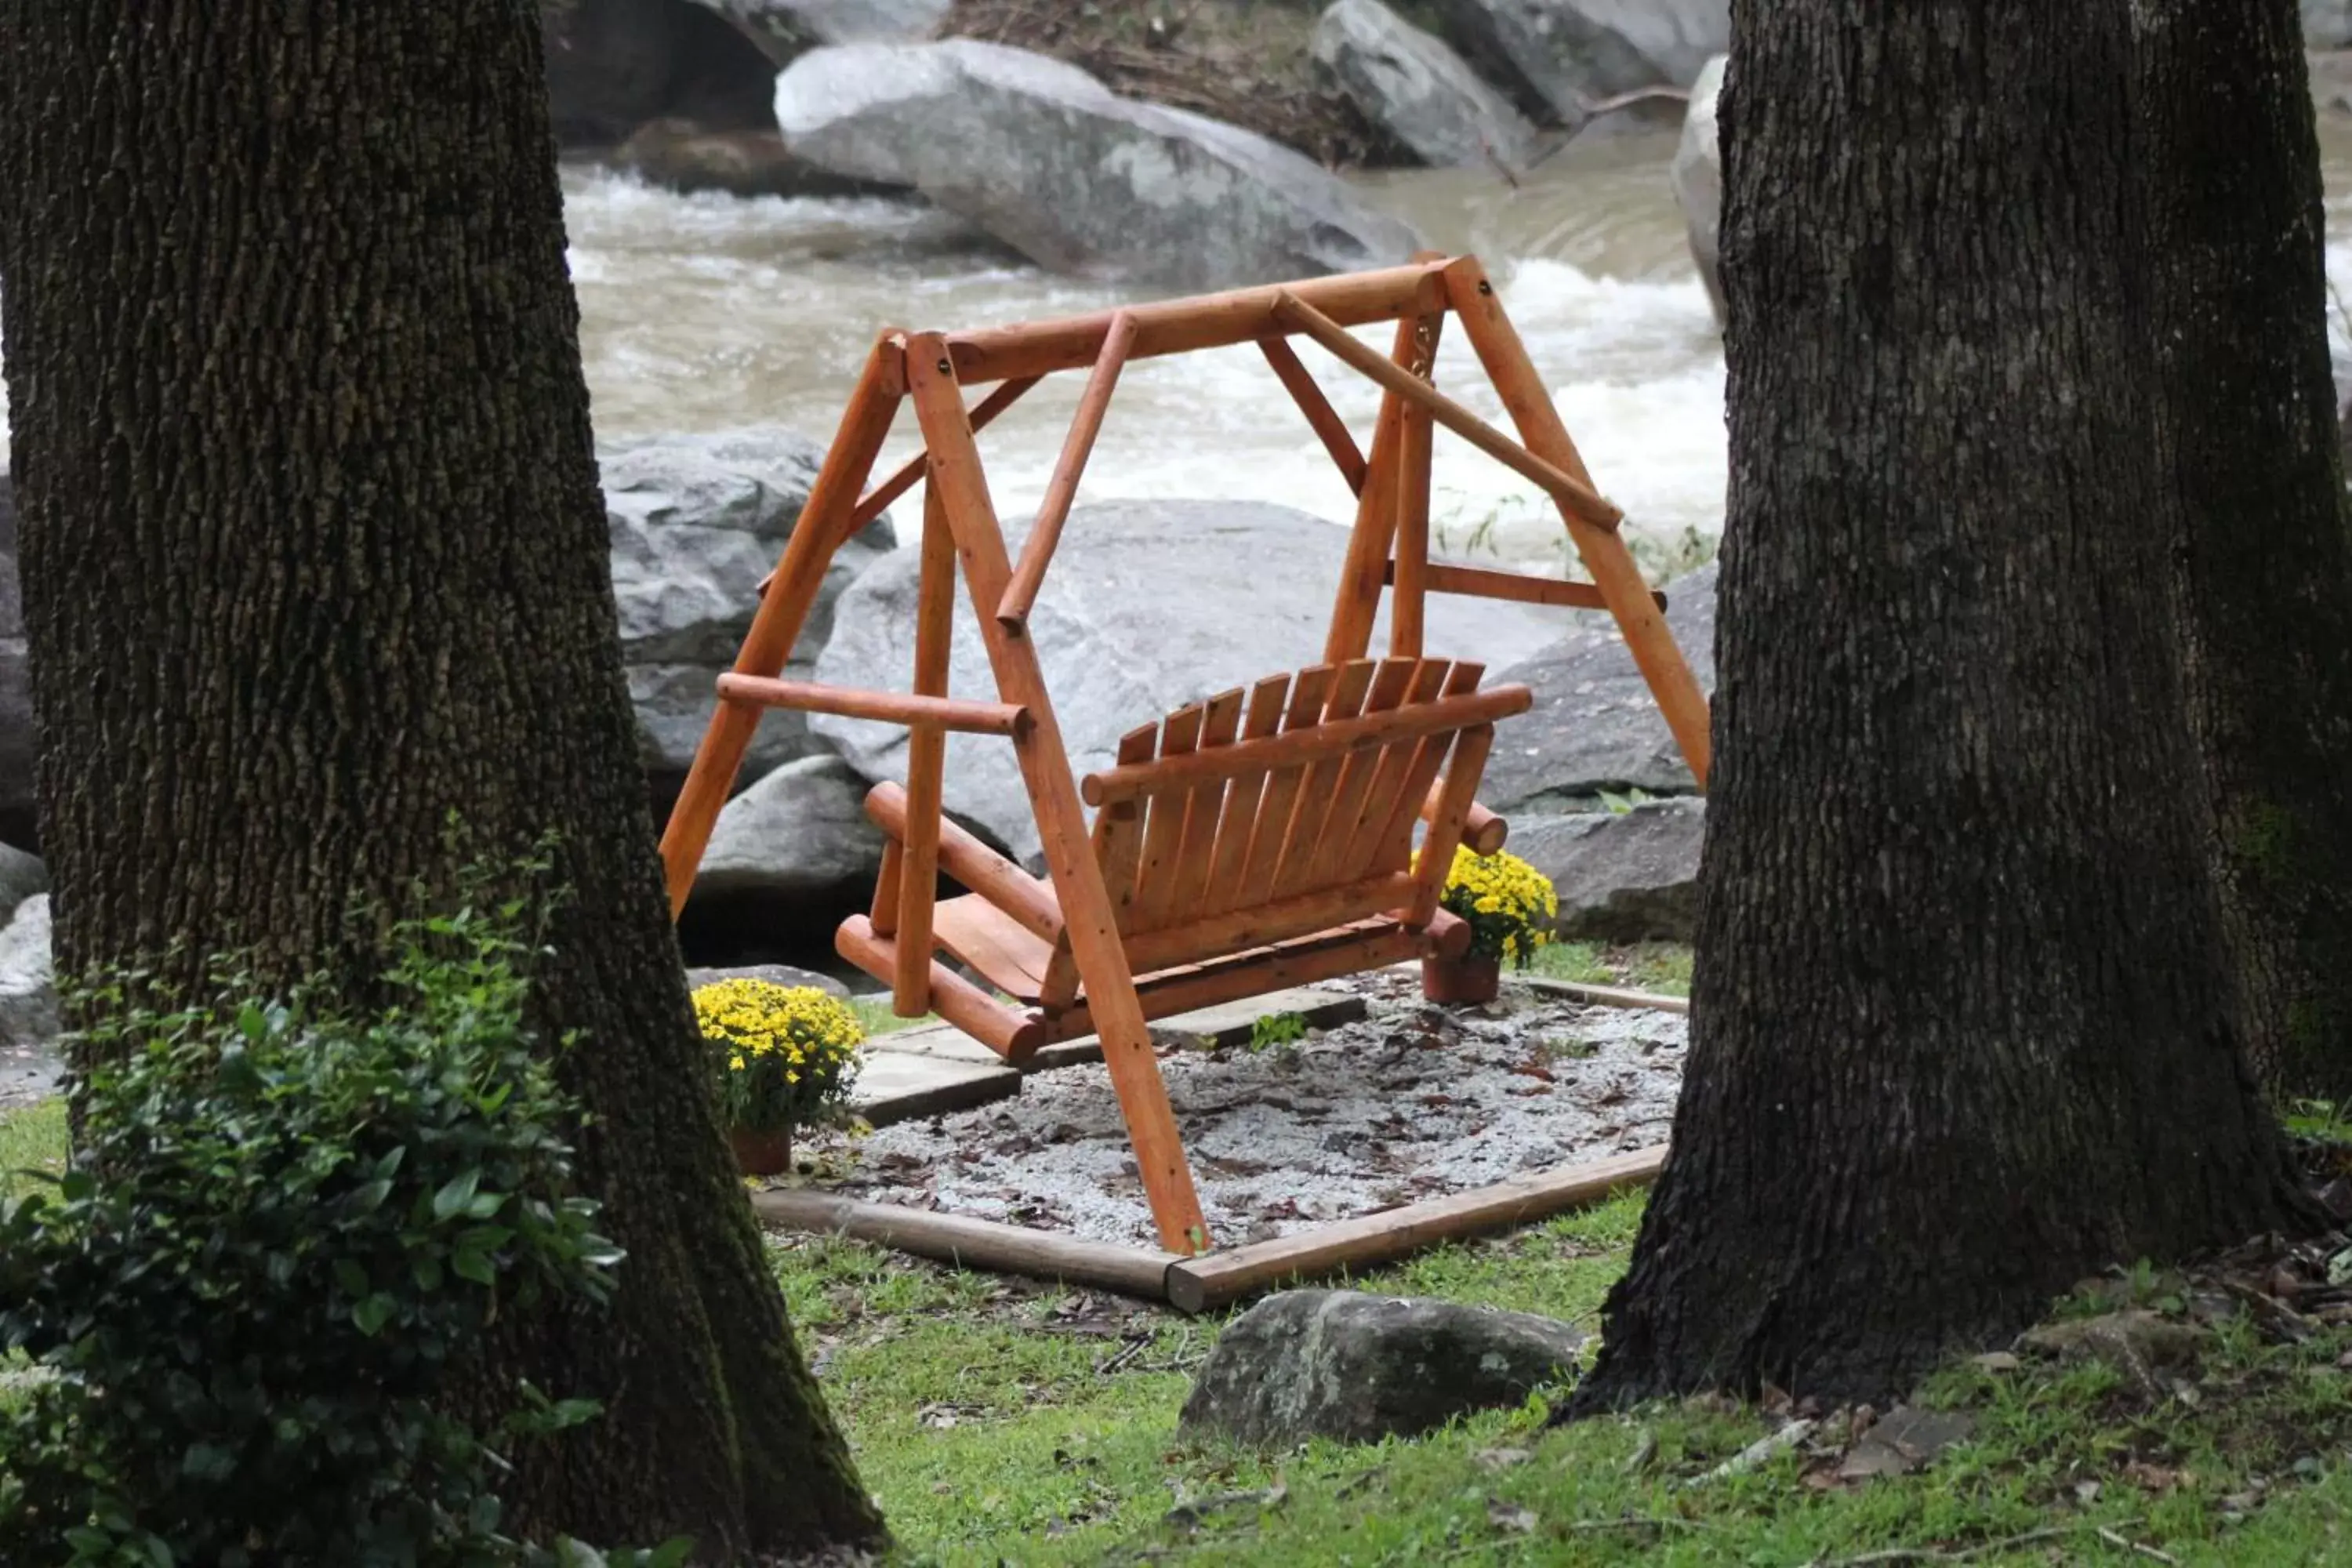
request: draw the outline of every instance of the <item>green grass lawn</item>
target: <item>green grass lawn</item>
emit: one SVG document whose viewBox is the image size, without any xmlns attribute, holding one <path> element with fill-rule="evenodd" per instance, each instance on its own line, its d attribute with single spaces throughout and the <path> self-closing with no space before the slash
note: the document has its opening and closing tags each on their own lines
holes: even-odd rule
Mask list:
<svg viewBox="0 0 2352 1568">
<path fill-rule="evenodd" d="M 2258 1568 L 2352 1563 L 2352 1401 L 2346 1398 L 2352 1327 L 2316 1325 L 2303 1342 L 2276 1341 L 2233 1319 L 2212 1334 L 2193 1386 L 2159 1392 L 2104 1363 L 1954 1366 L 1920 1391 L 1919 1404 L 1968 1412 L 1973 1433 L 1918 1474 L 1843 1484 L 1802 1454 L 1784 1454 L 1748 1473 L 1691 1483 L 1778 1426 L 1779 1417 L 1717 1401 L 1689 1401 L 1548 1431 L 1543 1397 L 1415 1440 L 1255 1455 L 1179 1436 L 1177 1411 L 1223 1323 L 1117 1299 L 921 1264 L 853 1241 L 774 1237 L 770 1252 L 800 1340 L 910 1563 L 1522 1564 L 1873 1568 L 1899 1563 L 2040 1564 L 2172 1563 Z M 1543 1312 L 1591 1327 L 1634 1237 L 1643 1199 L 1633 1194 L 1507 1237 L 1458 1245 L 1364 1276 L 1357 1286 Z M 1669 992 L 1687 986 L 1686 952 L 1560 948 L 1543 960 L 1551 973 Z M 58 1166 L 65 1119 L 55 1105 L 0 1119 L 0 1172 Z M 2180 1310 L 2180 1284 L 2143 1271 L 2060 1308 L 2084 1313 L 2126 1300 Z"/>
</svg>

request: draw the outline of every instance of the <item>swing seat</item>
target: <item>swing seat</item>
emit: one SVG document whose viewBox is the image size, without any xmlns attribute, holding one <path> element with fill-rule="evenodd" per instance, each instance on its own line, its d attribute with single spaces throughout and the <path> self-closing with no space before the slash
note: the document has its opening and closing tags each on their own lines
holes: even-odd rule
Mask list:
<svg viewBox="0 0 2352 1568">
<path fill-rule="evenodd" d="M 1145 1017 L 1154 1018 L 1435 952 L 1459 955 L 1471 937 L 1467 924 L 1438 906 L 1445 878 L 1469 817 L 1496 720 L 1526 710 L 1532 695 L 1519 684 L 1481 690 L 1482 665 L 1398 657 L 1280 674 L 1180 710 L 1123 737 L 1115 767 L 1083 779 L 1081 795 L 1097 808 L 1091 838 Z M 938 964 L 930 992 L 946 1016 L 1016 1062 L 1045 1044 L 1096 1032 L 1056 891 L 942 818 L 936 826 L 939 868 L 971 891 L 933 910 L 932 942 L 1015 1004 L 1010 1007 Z M 906 791 L 887 782 L 870 792 L 866 807 L 888 841 L 878 912 L 897 907 L 897 867 L 910 836 Z M 844 956 L 886 982 L 898 973 L 898 941 L 864 915 L 844 921 L 835 944 Z M 1414 824 L 1426 823 L 1423 851 L 1414 855 Z"/>
</svg>

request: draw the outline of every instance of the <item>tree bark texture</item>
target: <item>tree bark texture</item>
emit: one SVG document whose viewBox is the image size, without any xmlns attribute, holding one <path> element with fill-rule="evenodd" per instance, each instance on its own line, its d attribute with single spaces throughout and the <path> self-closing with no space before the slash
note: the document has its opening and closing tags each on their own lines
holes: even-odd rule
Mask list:
<svg viewBox="0 0 2352 1568">
<path fill-rule="evenodd" d="M 2164 518 L 2180 539 L 2186 695 L 2208 773 L 2213 854 L 2249 1048 L 2259 1073 L 2280 1098 L 2352 1099 L 2352 558 L 2327 336 L 2321 167 L 2295 0 L 2145 0 L 2137 6 L 2137 81 L 2151 269 Z"/>
<path fill-rule="evenodd" d="M 1731 486 L 1720 580 L 1715 741 L 1688 1061 L 1668 1158 L 1579 1408 L 1706 1387 L 1884 1399 L 1950 1354 L 2006 1340 L 2081 1276 L 2114 1260 L 2171 1257 L 2290 1222 L 2296 1198 L 2287 1159 L 2236 1041 L 2213 889 L 2200 851 L 2192 758 L 2173 657 L 2166 547 L 2155 531 L 2146 288 L 2135 273 L 2126 8 L 1946 0 L 1860 10 L 1839 0 L 1737 5 L 1724 123 Z"/>
<path fill-rule="evenodd" d="M 562 1070 L 590 1108 L 581 1173 L 626 1253 L 616 1303 L 509 1324 L 497 1357 L 552 1394 L 603 1399 L 604 1418 L 522 1455 L 506 1496 L 519 1527 L 612 1544 L 695 1534 L 705 1561 L 738 1563 L 879 1538 L 880 1525 L 796 1351 L 747 1204 L 721 1142 L 665 901 L 624 679 L 534 9 L 528 0 L 408 0 L 403 4 L 0 0 L 0 261 L 26 616 L 42 745 L 40 792 L 62 973 L 156 958 L 177 938 L 190 955 L 250 948 L 275 980 L 322 967 L 362 983 L 374 956 L 342 920 L 353 894 L 401 906 L 413 881 L 449 882 L 445 819 L 457 813 L 481 849 L 515 850 L 552 826 L 570 889 L 537 1004 L 550 1029 L 583 1031 Z"/>
</svg>

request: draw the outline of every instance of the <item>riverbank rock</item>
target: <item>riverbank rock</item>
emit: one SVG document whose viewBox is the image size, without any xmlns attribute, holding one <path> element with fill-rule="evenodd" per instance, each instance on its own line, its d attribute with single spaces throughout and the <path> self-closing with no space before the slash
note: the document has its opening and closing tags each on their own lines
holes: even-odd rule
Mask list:
<svg viewBox="0 0 2352 1568">
<path fill-rule="evenodd" d="M 1540 143 L 1535 128 L 1443 41 L 1402 18 L 1379 0 L 1339 0 L 1323 12 L 1310 46 L 1315 58 L 1366 114 L 1431 166 L 1521 169 L 1531 161 Z"/>
<path fill-rule="evenodd" d="M 1720 274 L 1719 230 L 1723 196 L 1717 114 L 1717 108 L 1727 57 L 1718 56 L 1707 62 L 1694 85 L 1671 175 L 1676 199 L 1685 219 L 1690 250 L 1720 327 L 1728 319 Z"/>
<path fill-rule="evenodd" d="M 25 899 L 0 931 L 0 1049 L 13 1051 L 45 1046 L 55 1040 L 61 1027 L 52 976 L 50 896 L 44 891 Z"/>
<path fill-rule="evenodd" d="M 773 65 L 780 68 L 814 47 L 862 42 L 918 40 L 931 37 L 951 9 L 951 0 L 696 0 L 727 18 L 761 47 Z"/>
<path fill-rule="evenodd" d="M 1575 631 L 1532 658 L 1496 671 L 1488 680 L 1524 682 L 1535 692 L 1531 710 L 1501 725 L 1486 773 L 1481 800 L 1505 816 L 1556 815 L 1593 809 L 1601 790 L 1641 789 L 1654 795 L 1690 794 L 1696 784 L 1614 624 L 1601 620 Z M 1711 563 L 1667 584 L 1667 625 L 1703 689 L 1712 693 L 1717 567 Z"/>
<path fill-rule="evenodd" d="M 1029 626 L 1074 769 L 1080 774 L 1112 765 L 1118 736 L 1185 704 L 1261 678 L 1320 663 L 1332 595 L 1347 548 L 1347 531 L 1290 508 L 1255 502 L 1129 500 L 1083 506 L 1073 510 Z M 908 545 L 867 570 L 840 599 L 816 674 L 824 682 L 904 689 L 911 673 L 919 549 Z M 950 735 L 943 795 L 950 811 L 1020 859 L 1038 851 L 1031 799 L 1008 742 L 990 737 Z M 1533 654 L 1557 638 L 1558 615 L 1524 605 L 1434 595 L 1428 604 L 1425 645 L 1433 655 L 1483 659 L 1492 670 Z M 907 731 L 897 726 L 819 715 L 811 726 L 867 779 L 905 779 Z M 958 593 L 950 682 L 954 693 L 993 700 L 997 690 L 965 595 Z M 1385 614 L 1371 646 L 1386 646 Z"/>
<path fill-rule="evenodd" d="M 690 0 L 541 0 L 540 11 L 550 107 L 559 142 L 566 147 L 612 147 L 647 121 L 675 116 L 711 131 L 773 126 L 771 99 L 775 66 L 744 31 L 718 13 Z"/>
<path fill-rule="evenodd" d="M 614 164 L 653 184 L 688 194 L 710 190 L 738 196 L 834 196 L 887 193 L 892 188 L 845 178 L 792 155 L 779 132 L 761 129 L 709 132 L 683 120 L 661 120 L 640 128 L 612 155 Z"/>
<path fill-rule="evenodd" d="M 1529 111 L 1542 110 L 1569 129 L 1580 128 L 1598 101 L 1644 87 L 1688 87 L 1710 57 L 1726 51 L 1730 37 L 1727 0 L 1437 0 L 1444 34 L 1492 81 L 1508 87 Z"/>
<path fill-rule="evenodd" d="M 1401 263 L 1420 245 L 1409 226 L 1366 208 L 1344 183 L 1299 154 L 1250 132 L 1180 110 L 1120 99 L 1079 68 L 999 45 L 957 38 L 938 44 L 856 45 L 817 49 L 798 58 L 776 79 L 775 117 L 793 153 L 844 176 L 910 186 L 1050 271 L 1182 289 L 1207 289 Z"/>
<path fill-rule="evenodd" d="M 793 762 L 766 775 L 727 804 L 719 815 L 696 880 L 696 899 L 751 898 L 777 900 L 834 899 L 846 895 L 863 905 L 881 860 L 884 837 L 862 810 L 867 784 L 838 756 L 816 755 Z"/>
<path fill-rule="evenodd" d="M 822 460 L 822 448 L 782 427 L 757 426 L 715 434 L 652 437 L 610 445 L 600 454 L 622 644 L 639 727 L 641 756 L 656 789 L 674 788 L 689 766 L 716 702 L 715 678 L 732 665 L 757 604 L 757 584 L 777 564 Z M 835 599 L 857 574 L 896 542 L 887 519 L 878 519 L 841 548 L 786 670 L 804 678 L 829 633 Z M 744 773 L 750 779 L 820 749 L 810 740 L 803 715 L 777 710 L 762 717 Z"/>
<path fill-rule="evenodd" d="M 1294 1290 L 1273 1296 L 1249 1310 L 1223 1331 L 1200 1372 L 1180 1417 L 1180 1429 L 1256 1447 L 1286 1447 L 1317 1436 L 1354 1443 L 1425 1433 L 1472 1411 L 1517 1407 L 1538 1387 L 1572 1379 L 1584 1334 L 1567 1323 L 1531 1315 L 1428 1300 L 1396 1299 L 1348 1290 Z"/>
<path fill-rule="evenodd" d="M 1683 796 L 1639 803 L 1629 811 L 1553 816 L 1520 816 L 1512 820 L 1508 848 L 1551 879 L 1560 903 L 1554 931 L 1561 939 L 1614 943 L 1651 941 L 1693 941 L 1706 805 L 1702 796 Z"/>
</svg>

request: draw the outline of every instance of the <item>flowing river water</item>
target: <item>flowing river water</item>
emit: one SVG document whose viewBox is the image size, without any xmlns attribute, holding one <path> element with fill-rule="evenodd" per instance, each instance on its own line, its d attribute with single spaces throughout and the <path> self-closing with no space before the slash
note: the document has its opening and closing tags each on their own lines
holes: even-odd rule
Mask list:
<svg viewBox="0 0 2352 1568">
<path fill-rule="evenodd" d="M 777 422 L 828 440 L 860 360 L 880 325 L 961 329 L 1076 313 L 1139 299 L 1137 290 L 1051 277 L 1010 258 L 942 216 L 891 201 L 748 199 L 661 191 L 597 167 L 565 169 L 566 214 L 595 425 L 601 439 Z M 1432 246 L 1483 258 L 1603 492 L 1627 511 L 1629 534 L 1654 571 L 1687 562 L 1720 532 L 1726 477 L 1722 346 L 1690 259 L 1667 173 L 1675 138 L 1663 132 L 1577 142 L 1514 186 L 1490 172 L 1419 171 L 1363 177 L 1368 198 L 1413 222 Z M 1079 499 L 1247 497 L 1279 501 L 1339 522 L 1351 516 L 1352 499 L 1302 418 L 1253 348 L 1140 362 L 1123 375 Z M 1432 509 L 1440 552 L 1535 567 L 1560 563 L 1562 532 L 1518 478 L 1441 434 Z M 1001 510 L 1016 516 L 1034 507 L 1056 456 L 1083 378 L 1053 377 L 993 424 L 982 438 Z M 2324 120 L 2330 276 L 2352 301 L 2352 121 Z M 1457 331 L 1440 351 L 1439 384 L 1496 424 L 1507 423 Z M 1307 346 L 1302 353 L 1361 440 L 1379 401 L 1371 384 Z M 917 449 L 911 418 L 902 418 L 884 458 L 893 463 Z M 1385 349 L 1386 329 L 1361 333 Z"/>
<path fill-rule="evenodd" d="M 1136 291 L 1050 277 L 990 249 L 945 220 L 887 202 L 751 200 L 657 192 L 599 170 L 566 171 L 567 212 L 596 426 L 604 438 L 776 420 L 827 440 L 863 353 L 881 324 L 955 329 L 1071 314 L 1136 300 Z M 1675 137 L 1657 133 L 1576 143 L 1513 187 L 1488 172 L 1421 171 L 1365 178 L 1369 198 L 1416 224 L 1431 245 L 1483 258 L 1602 491 L 1626 510 L 1636 549 L 1654 570 L 1683 562 L 1720 532 L 1727 472 L 1721 342 L 1691 261 L 1667 174 Z M 1137 363 L 1123 375 L 1079 499 L 1249 497 L 1279 501 L 1339 522 L 1352 516 L 1352 497 L 1260 355 L 1248 346 Z M 1532 567 L 1560 563 L 1563 533 L 1523 480 L 1441 433 L 1432 508 L 1439 550 Z M 1083 377 L 1050 379 L 991 426 L 981 440 L 1001 510 L 1013 516 L 1034 508 L 1055 461 Z M 2325 122 L 2330 277 L 2352 301 L 2352 124 Z M 1364 439 L 1379 400 L 1376 388 L 1308 345 L 1301 352 L 1341 414 Z M 1508 424 L 1458 331 L 1443 342 L 1438 383 L 1490 420 Z M 902 418 L 885 457 L 890 463 L 917 450 L 911 418 Z M 1360 334 L 1386 351 L 1386 328 Z"/>
</svg>

